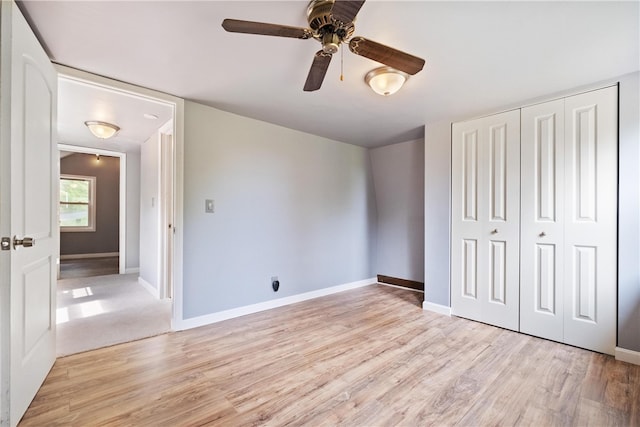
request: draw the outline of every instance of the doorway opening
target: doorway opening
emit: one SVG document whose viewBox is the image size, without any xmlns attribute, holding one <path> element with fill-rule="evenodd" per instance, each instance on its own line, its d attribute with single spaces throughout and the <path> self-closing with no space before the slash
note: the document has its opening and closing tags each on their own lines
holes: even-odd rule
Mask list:
<svg viewBox="0 0 640 427">
<path fill-rule="evenodd" d="M 118 163 L 117 201 L 106 203 L 118 226 L 111 228 L 111 247 L 94 251 L 97 257 L 85 258 L 85 263 L 107 264 L 115 259 L 118 267 L 112 274 L 87 277 L 62 278 L 58 282 L 57 355 L 61 356 L 147 337 L 170 331 L 173 320 L 174 269 L 175 176 L 175 130 L 177 105 L 136 91 L 129 85 L 59 66 L 59 90 L 58 115 L 61 158 L 61 179 L 67 173 L 62 166 L 75 158 L 105 170 L 110 162 Z M 88 120 L 98 120 L 116 123 L 121 129 L 117 136 L 108 140 L 93 138 L 83 126 L 70 127 Z M 99 192 L 106 186 L 105 177 L 97 176 L 95 184 Z M 75 184 L 82 181 L 97 174 L 78 173 Z M 61 250 L 59 263 L 69 256 L 69 249 Z M 84 215 L 79 231 L 90 222 Z M 73 225 L 78 219 L 71 214 L 67 220 Z M 84 205 L 69 203 L 73 208 L 85 209 Z M 73 235 L 74 231 L 62 231 L 60 235 Z M 89 232 L 98 240 L 97 229 Z M 95 226 L 104 230 L 105 226 L 96 221 Z M 61 191 L 61 213 L 64 198 Z M 85 214 L 92 210 L 87 206 Z"/>
<path fill-rule="evenodd" d="M 59 144 L 60 160 L 60 260 L 58 264 L 58 279 L 127 273 L 126 265 L 127 175 L 126 153 L 122 153 L 86 147 Z"/>
</svg>

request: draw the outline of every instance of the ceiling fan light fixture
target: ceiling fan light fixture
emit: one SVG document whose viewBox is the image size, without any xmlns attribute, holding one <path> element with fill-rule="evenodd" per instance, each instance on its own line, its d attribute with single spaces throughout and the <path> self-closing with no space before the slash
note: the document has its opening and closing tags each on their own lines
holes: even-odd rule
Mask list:
<svg viewBox="0 0 640 427">
<path fill-rule="evenodd" d="M 393 94 L 400 90 L 408 78 L 408 74 L 390 67 L 386 66 L 384 67 L 380 67 L 372 70 L 365 75 L 365 81 L 371 88 L 376 93 L 384 96 L 388 96 Z"/>
<path fill-rule="evenodd" d="M 108 139 L 114 136 L 120 129 L 119 127 L 113 124 L 105 122 L 99 121 L 85 121 L 85 124 L 94 136 L 100 139 Z"/>
</svg>

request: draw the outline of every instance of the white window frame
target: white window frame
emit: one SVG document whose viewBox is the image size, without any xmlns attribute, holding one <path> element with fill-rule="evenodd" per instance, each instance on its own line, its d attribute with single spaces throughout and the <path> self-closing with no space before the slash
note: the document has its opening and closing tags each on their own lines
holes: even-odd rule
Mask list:
<svg viewBox="0 0 640 427">
<path fill-rule="evenodd" d="M 66 179 L 70 180 L 89 181 L 89 201 L 88 205 L 89 213 L 89 226 L 64 226 L 60 225 L 60 232 L 96 232 L 96 177 L 88 176 L 61 174 L 59 180 Z M 68 203 L 59 200 L 60 205 Z"/>
</svg>

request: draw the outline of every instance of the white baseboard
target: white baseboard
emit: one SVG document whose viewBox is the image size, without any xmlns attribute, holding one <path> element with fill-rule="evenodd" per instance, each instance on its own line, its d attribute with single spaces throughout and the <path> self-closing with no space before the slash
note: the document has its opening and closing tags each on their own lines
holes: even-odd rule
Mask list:
<svg viewBox="0 0 640 427">
<path fill-rule="evenodd" d="M 276 299 L 227 310 L 206 315 L 193 318 L 179 320 L 176 324 L 174 330 L 184 330 L 206 325 L 238 317 L 279 307 L 329 295 L 369 285 L 376 284 L 376 278 L 372 278 L 363 280 L 335 286 L 318 290 Z"/>
<path fill-rule="evenodd" d="M 426 301 L 423 301 L 423 310 L 425 310 L 448 316 L 451 316 L 451 307 L 446 306 Z"/>
<path fill-rule="evenodd" d="M 616 347 L 615 352 L 615 359 L 621 361 L 626 362 L 637 365 L 640 365 L 640 352 L 626 349 L 618 347 Z"/>
<path fill-rule="evenodd" d="M 138 277 L 138 283 L 142 285 L 149 293 L 157 299 L 159 299 L 159 290 L 152 285 L 141 277 Z"/>
<path fill-rule="evenodd" d="M 139 269 L 140 270 L 137 266 L 136 268 L 129 268 L 125 269 L 125 273 L 123 274 L 128 274 L 139 273 Z"/>
<path fill-rule="evenodd" d="M 78 254 L 74 254 L 60 255 L 60 259 L 64 260 L 69 259 L 85 259 L 96 258 L 115 257 L 119 256 L 119 252 L 111 252 L 109 253 L 98 253 Z"/>
</svg>

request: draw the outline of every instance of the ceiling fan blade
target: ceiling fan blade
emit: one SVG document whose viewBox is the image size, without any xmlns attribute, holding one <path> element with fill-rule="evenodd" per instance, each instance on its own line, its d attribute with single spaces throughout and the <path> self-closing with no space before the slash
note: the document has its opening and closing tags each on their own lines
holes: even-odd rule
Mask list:
<svg viewBox="0 0 640 427">
<path fill-rule="evenodd" d="M 322 84 L 332 57 L 333 56 L 321 50 L 316 53 L 306 80 L 304 88 L 304 91 L 314 91 L 319 89 Z"/>
<path fill-rule="evenodd" d="M 222 27 L 229 32 L 285 37 L 304 39 L 308 39 L 312 37 L 312 33 L 310 29 L 305 28 L 258 22 L 232 19 L 224 19 L 222 23 Z"/>
<path fill-rule="evenodd" d="M 366 0 L 357 1 L 351 0 L 336 0 L 331 10 L 332 17 L 338 21 L 345 23 L 353 22 L 357 14 Z"/>
<path fill-rule="evenodd" d="M 413 75 L 422 70 L 425 64 L 425 60 L 398 50 L 361 37 L 353 37 L 349 43 L 349 47 L 352 52 L 358 55 L 363 56 L 409 74 Z"/>
</svg>

